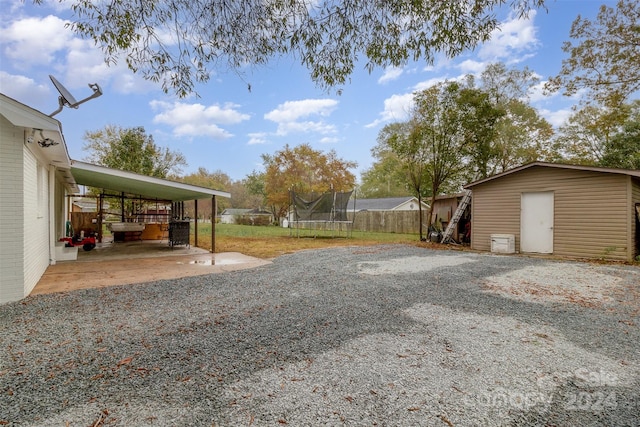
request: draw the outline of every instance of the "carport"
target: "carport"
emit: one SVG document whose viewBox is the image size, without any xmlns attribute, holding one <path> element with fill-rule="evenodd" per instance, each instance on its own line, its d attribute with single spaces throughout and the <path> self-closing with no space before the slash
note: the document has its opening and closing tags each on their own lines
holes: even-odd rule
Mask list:
<svg viewBox="0 0 640 427">
<path fill-rule="evenodd" d="M 119 193 L 123 198 L 127 195 L 146 199 L 170 202 L 172 206 L 172 214 L 177 213 L 183 220 L 184 210 L 184 202 L 193 200 L 195 204 L 195 216 L 197 222 L 198 212 L 198 200 L 211 199 L 212 205 L 212 212 L 216 213 L 216 197 L 223 197 L 230 198 L 230 193 L 173 181 L 105 167 L 79 161 L 71 160 L 71 172 L 77 184 L 101 189 L 101 190 Z M 211 238 L 211 252 L 215 252 L 215 222 L 212 217 Z M 98 230 L 102 230 L 102 203 L 99 203 Z M 195 233 L 195 245 L 198 246 L 198 228 L 196 222 Z"/>
</svg>

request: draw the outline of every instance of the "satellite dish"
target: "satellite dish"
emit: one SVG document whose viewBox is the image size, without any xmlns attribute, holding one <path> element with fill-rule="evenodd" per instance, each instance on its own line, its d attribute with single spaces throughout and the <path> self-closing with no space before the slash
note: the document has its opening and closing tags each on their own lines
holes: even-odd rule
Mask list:
<svg viewBox="0 0 640 427">
<path fill-rule="evenodd" d="M 48 116 L 52 117 L 62 111 L 64 106 L 71 108 L 77 109 L 79 105 L 91 99 L 96 98 L 102 95 L 102 91 L 97 83 L 87 85 L 95 92 L 88 97 L 77 102 L 73 96 L 53 75 L 49 75 L 52 82 L 60 94 L 58 100 L 59 104 L 59 108 Z"/>
</svg>

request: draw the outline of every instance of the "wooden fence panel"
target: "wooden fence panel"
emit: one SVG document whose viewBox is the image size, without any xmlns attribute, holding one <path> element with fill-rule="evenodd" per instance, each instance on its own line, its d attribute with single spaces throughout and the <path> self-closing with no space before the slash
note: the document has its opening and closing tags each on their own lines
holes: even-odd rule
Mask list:
<svg viewBox="0 0 640 427">
<path fill-rule="evenodd" d="M 385 232 L 407 234 L 415 234 L 419 233 L 419 211 L 364 211 L 355 213 L 355 219 L 353 225 L 353 230 L 373 232 Z M 354 214 L 349 212 L 347 217 L 351 220 Z M 422 214 L 426 217 L 426 211 Z"/>
</svg>

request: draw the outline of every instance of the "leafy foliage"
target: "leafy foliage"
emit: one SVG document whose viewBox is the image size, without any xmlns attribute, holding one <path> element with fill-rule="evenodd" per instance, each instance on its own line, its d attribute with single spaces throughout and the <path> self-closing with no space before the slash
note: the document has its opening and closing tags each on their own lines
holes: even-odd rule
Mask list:
<svg viewBox="0 0 640 427">
<path fill-rule="evenodd" d="M 407 195 L 410 190 L 408 189 L 405 177 L 401 172 L 401 170 L 398 157 L 392 152 L 384 140 L 379 137 L 377 146 L 372 149 L 372 154 L 377 160 L 370 168 L 362 172 L 361 177 L 361 184 L 358 188 L 358 192 L 357 196 L 360 198 L 374 198 L 399 197 Z"/>
<path fill-rule="evenodd" d="M 228 191 L 232 184 L 230 177 L 225 173 L 219 170 L 210 173 L 206 168 L 200 167 L 197 171 L 181 178 L 181 181 L 188 184 L 216 190 Z M 208 200 L 203 200 L 198 202 L 198 217 L 212 219 L 212 202 Z M 231 203 L 228 198 L 216 198 L 216 206 L 217 210 L 216 214 L 229 207 Z M 195 217 L 195 209 L 194 202 L 190 201 L 185 204 L 185 211 L 188 217 Z"/>
<path fill-rule="evenodd" d="M 602 156 L 600 163 L 602 166 L 640 170 L 640 101 L 636 101 L 629 106 L 630 112 L 629 116 L 616 134 L 611 137 L 605 144 Z"/>
<path fill-rule="evenodd" d="M 452 57 L 488 39 L 492 31 L 500 26 L 494 12 L 505 0 L 476 0 L 472 2 L 431 0 L 396 1 L 372 0 L 322 0 L 311 2 L 304 0 L 246 0 L 226 1 L 222 0 L 114 1 L 105 2 L 82 0 L 71 0 L 70 6 L 75 15 L 71 26 L 79 35 L 91 39 L 101 48 L 108 63 L 114 63 L 124 58 L 129 68 L 148 79 L 161 82 L 164 90 L 174 92 L 182 97 L 194 92 L 194 83 L 208 81 L 213 72 L 228 69 L 239 72 L 249 65 L 265 65 L 274 57 L 290 54 L 308 68 L 313 81 L 324 87 L 334 87 L 346 83 L 361 55 L 366 57 L 365 67 L 370 71 L 376 67 L 400 66 L 412 59 L 431 63 L 438 52 Z M 522 17 L 533 8 L 544 6 L 544 0 L 513 0 L 510 7 Z"/>
<path fill-rule="evenodd" d="M 353 189 L 355 184 L 355 176 L 348 170 L 357 166 L 356 162 L 346 161 L 338 158 L 336 152 L 332 150 L 326 153 L 312 149 L 309 144 L 302 144 L 292 148 L 287 145 L 273 155 L 263 154 L 262 158 L 265 169 L 264 176 L 264 189 L 267 205 L 271 207 L 274 216 L 279 218 L 285 216 L 289 205 L 289 191 L 293 189 L 300 193 L 322 193 L 330 190 L 339 191 L 349 191 Z M 254 180 L 253 184 L 258 184 Z"/>
<path fill-rule="evenodd" d="M 85 143 L 83 148 L 89 152 L 85 160 L 95 164 L 158 178 L 176 177 L 181 173 L 181 166 L 186 166 L 186 161 L 183 155 L 176 151 L 172 151 L 165 147 L 160 147 L 155 144 L 151 135 L 147 135 L 143 127 L 123 128 L 109 124 L 104 129 L 85 132 L 84 137 Z"/>
<path fill-rule="evenodd" d="M 615 107 L 627 101 L 629 96 L 640 90 L 640 32 L 639 28 L 640 16 L 640 4 L 635 0 L 619 0 L 615 9 L 602 4 L 595 22 L 578 16 L 572 25 L 570 37 L 575 40 L 575 44 L 569 41 L 564 43 L 563 50 L 571 56 L 564 60 L 559 74 L 550 80 L 546 87 L 550 91 L 564 90 L 564 94 L 570 96 L 575 94 L 581 89 L 588 89 L 592 100 L 608 107 Z"/>
</svg>

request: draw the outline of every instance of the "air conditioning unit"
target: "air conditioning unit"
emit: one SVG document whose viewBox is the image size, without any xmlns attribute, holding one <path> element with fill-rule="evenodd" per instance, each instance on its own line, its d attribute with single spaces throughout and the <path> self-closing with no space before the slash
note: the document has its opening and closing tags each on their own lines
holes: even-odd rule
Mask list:
<svg viewBox="0 0 640 427">
<path fill-rule="evenodd" d="M 515 253 L 515 236 L 512 234 L 491 234 L 491 253 L 504 253 L 511 254 Z"/>
</svg>

